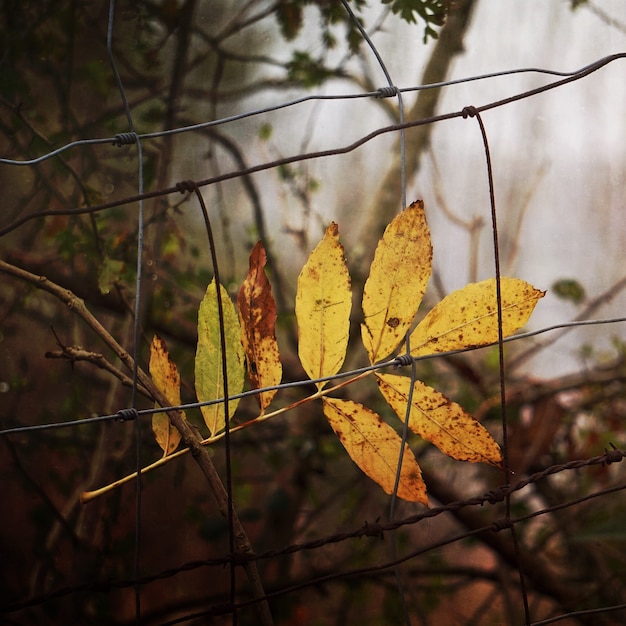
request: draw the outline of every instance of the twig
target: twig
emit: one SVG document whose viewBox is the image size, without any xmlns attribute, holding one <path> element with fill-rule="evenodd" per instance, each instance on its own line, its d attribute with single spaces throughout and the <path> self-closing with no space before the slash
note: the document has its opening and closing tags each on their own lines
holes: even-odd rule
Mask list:
<svg viewBox="0 0 626 626">
<path fill-rule="evenodd" d="M 265 413 L 229 429 L 231 434 L 250 427 L 287 412 L 301 405 L 325 396 L 372 373 L 375 370 L 370 370 L 345 380 L 332 387 L 319 390 L 311 395 L 297 400 L 286 406 L 271 412 Z M 113 482 L 98 489 L 82 493 L 81 498 L 82 503 L 87 503 L 137 478 L 137 473 L 133 472 Z M 185 448 L 161 458 L 142 469 L 143 474 L 162 466 L 170 461 L 183 456 L 189 452 L 190 448 Z M 225 432 L 221 432 L 200 441 L 201 446 L 211 445 L 225 438 Z M 169 409 L 164 407 L 167 413 L 175 409 Z"/>
<path fill-rule="evenodd" d="M 38 288 L 51 294 L 67 305 L 70 310 L 83 319 L 91 328 L 118 357 L 131 372 L 134 367 L 134 361 L 127 352 L 89 311 L 82 300 L 78 298 L 70 291 L 52 282 L 43 276 L 38 276 L 0 260 L 0 271 L 31 283 Z M 221 513 L 226 517 L 228 510 L 228 497 L 223 484 L 208 452 L 202 445 L 200 436 L 183 417 L 181 411 L 171 409 L 168 413 L 171 422 L 180 433 L 184 443 L 191 451 L 192 455 L 207 479 Z M 267 601 L 262 599 L 265 595 L 259 573 L 255 563 L 245 559 L 244 566 L 252 587 L 255 599 L 259 600 L 261 623 L 265 626 L 273 624 Z M 167 407 L 169 403 L 166 397 L 156 386 L 150 377 L 141 368 L 137 368 L 137 380 L 162 407 Z M 252 546 L 237 514 L 233 510 L 233 519 L 237 549 L 239 554 L 249 554 L 253 552 Z"/>
<path fill-rule="evenodd" d="M 97 367 L 110 373 L 120 380 L 123 385 L 131 387 L 133 383 L 132 379 L 111 363 L 100 353 L 85 350 L 79 346 L 61 346 L 61 350 L 45 352 L 45 357 L 51 359 L 64 359 L 73 363 L 79 361 L 85 361 L 91 363 Z M 144 386 L 139 385 L 137 391 L 148 398 L 153 399 L 150 393 Z"/>
</svg>

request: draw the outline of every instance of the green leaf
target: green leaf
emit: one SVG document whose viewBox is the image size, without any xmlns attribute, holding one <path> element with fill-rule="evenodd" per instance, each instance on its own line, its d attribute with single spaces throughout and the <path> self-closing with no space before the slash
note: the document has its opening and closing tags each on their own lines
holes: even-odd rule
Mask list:
<svg viewBox="0 0 626 626">
<path fill-rule="evenodd" d="M 300 33 L 303 23 L 303 15 L 301 3 L 287 0 L 279 3 L 276 11 L 276 15 L 283 37 L 288 40 L 292 40 Z"/>
<path fill-rule="evenodd" d="M 200 402 L 216 400 L 225 397 L 222 363 L 222 358 L 216 284 L 214 279 L 209 285 L 200 306 L 198 316 L 198 342 L 195 360 L 195 384 L 197 397 Z M 244 380 L 244 353 L 240 338 L 241 334 L 237 312 L 225 288 L 220 285 L 220 289 L 223 311 L 229 396 L 238 394 L 243 390 Z M 212 436 L 221 431 L 225 425 L 224 403 L 220 402 L 212 405 L 201 407 L 204 420 Z M 240 400 L 230 400 L 228 406 L 228 417 L 230 420 Z"/>
<path fill-rule="evenodd" d="M 393 13 L 398 15 L 409 24 L 418 22 L 418 16 L 424 22 L 425 26 L 423 42 L 426 43 L 429 36 L 435 39 L 439 36 L 431 25 L 440 26 L 444 24 L 447 13 L 446 3 L 441 0 L 382 0 L 384 4 L 391 4 L 391 8 Z"/>
<path fill-rule="evenodd" d="M 580 304 L 584 301 L 586 296 L 584 287 L 579 282 L 574 279 L 561 279 L 554 282 L 551 288 L 551 291 L 560 298 L 564 300 L 568 300 L 576 304 Z"/>
<path fill-rule="evenodd" d="M 308 52 L 300 51 L 294 51 L 291 61 L 288 64 L 288 76 L 289 80 L 301 83 L 308 88 L 317 87 L 330 78 L 336 75 L 334 71 L 325 67 L 322 61 L 313 58 Z"/>
</svg>

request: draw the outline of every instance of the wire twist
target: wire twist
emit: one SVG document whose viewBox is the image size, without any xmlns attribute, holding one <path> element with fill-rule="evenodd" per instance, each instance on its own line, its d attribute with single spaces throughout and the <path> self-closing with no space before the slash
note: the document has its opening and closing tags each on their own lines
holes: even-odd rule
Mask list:
<svg viewBox="0 0 626 626">
<path fill-rule="evenodd" d="M 118 411 L 117 416 L 117 421 L 123 422 L 128 421 L 135 420 L 140 416 L 136 408 L 126 408 Z"/>
<path fill-rule="evenodd" d="M 409 354 L 402 354 L 395 359 L 393 364 L 395 368 L 411 365 L 413 362 L 413 357 Z"/>
<path fill-rule="evenodd" d="M 133 132 L 125 132 L 116 134 L 112 142 L 112 145 L 119 147 L 126 145 L 131 145 L 135 144 L 138 138 L 137 133 Z"/>
<path fill-rule="evenodd" d="M 385 98 L 394 97 L 398 95 L 400 91 L 398 87 L 391 85 L 393 86 L 388 86 L 382 87 L 376 90 L 376 98 L 380 99 Z"/>
</svg>

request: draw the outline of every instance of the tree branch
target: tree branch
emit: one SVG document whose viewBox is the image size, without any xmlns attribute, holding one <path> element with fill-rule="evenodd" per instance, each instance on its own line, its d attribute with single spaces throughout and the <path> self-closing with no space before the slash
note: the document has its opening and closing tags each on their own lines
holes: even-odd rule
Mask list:
<svg viewBox="0 0 626 626">
<path fill-rule="evenodd" d="M 54 296 L 62 302 L 91 328 L 118 357 L 131 372 L 134 368 L 134 362 L 129 354 L 88 310 L 82 300 L 78 298 L 70 291 L 52 282 L 43 276 L 38 276 L 0 260 L 0 271 L 30 283 Z M 185 419 L 180 411 L 168 411 L 170 420 L 180 433 L 184 444 L 190 449 L 194 459 L 207 479 L 212 492 L 222 515 L 226 517 L 228 510 L 228 497 L 223 484 L 208 452 L 201 444 L 201 437 Z M 247 554 L 254 551 L 237 513 L 233 509 L 233 519 L 237 552 Z M 138 367 L 137 376 L 138 381 L 163 408 L 170 405 L 166 397 L 156 386 L 152 380 L 142 369 Z M 246 561 L 244 566 L 253 589 L 255 599 L 262 599 L 265 594 L 256 564 L 252 561 Z M 273 624 L 272 618 L 267 600 L 261 600 L 258 604 L 261 623 L 265 626 Z"/>
</svg>

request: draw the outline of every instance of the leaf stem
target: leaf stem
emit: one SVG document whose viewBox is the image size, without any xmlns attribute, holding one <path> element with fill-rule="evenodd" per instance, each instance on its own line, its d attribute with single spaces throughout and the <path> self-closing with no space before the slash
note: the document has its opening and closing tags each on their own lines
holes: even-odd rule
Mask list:
<svg viewBox="0 0 626 626">
<path fill-rule="evenodd" d="M 344 380 L 332 387 L 316 391 L 315 393 L 269 413 L 260 415 L 253 419 L 230 428 L 230 433 L 234 433 L 245 429 L 292 410 L 301 405 L 323 397 L 370 374 L 376 370 L 368 370 L 348 379 Z M 87 503 L 120 487 L 136 478 L 137 473 L 133 472 L 116 481 L 95 490 L 84 492 L 81 496 L 81 503 Z M 185 448 L 161 458 L 142 469 L 142 475 L 164 465 L 170 461 L 183 456 L 190 452 L 190 448 Z M 224 431 L 204 439 L 199 442 L 201 446 L 211 445 L 223 439 L 225 435 Z"/>
</svg>

